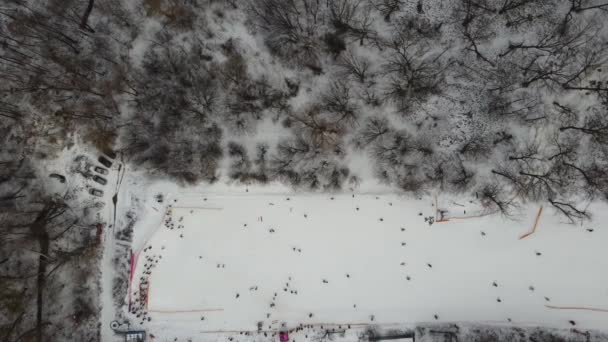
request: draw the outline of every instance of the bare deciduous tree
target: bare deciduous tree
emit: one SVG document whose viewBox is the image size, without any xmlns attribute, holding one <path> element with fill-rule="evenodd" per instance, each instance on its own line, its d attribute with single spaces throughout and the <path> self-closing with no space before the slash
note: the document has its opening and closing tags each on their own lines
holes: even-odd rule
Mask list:
<svg viewBox="0 0 608 342">
<path fill-rule="evenodd" d="M 378 139 L 388 134 L 392 131 L 389 121 L 385 118 L 370 117 L 366 119 L 361 129 L 357 131 L 357 132 L 353 141 L 355 146 L 359 148 L 365 148 L 376 141 Z"/>
<path fill-rule="evenodd" d="M 351 77 L 357 81 L 362 84 L 366 83 L 372 76 L 370 69 L 371 65 L 370 61 L 363 57 L 357 56 L 355 52 L 350 50 L 342 54 L 338 60 L 338 65 L 342 70 L 344 75 Z"/>
<path fill-rule="evenodd" d="M 513 199 L 509 197 L 509 193 L 497 183 L 487 183 L 489 184 L 482 185 L 476 192 L 484 208 L 491 212 L 496 211 L 508 217 L 514 214 L 514 211 L 517 207 Z"/>
<path fill-rule="evenodd" d="M 257 24 L 267 33 L 267 46 L 277 54 L 286 58 L 294 58 L 302 65 L 317 67 L 319 26 L 324 25 L 326 19 L 322 11 L 323 2 L 312 0 L 263 0 L 261 1 L 252 1 L 249 8 L 257 20 Z"/>
<path fill-rule="evenodd" d="M 329 90 L 322 96 L 321 101 L 322 109 L 330 113 L 332 118 L 337 125 L 353 126 L 357 123 L 358 117 L 358 109 L 351 98 L 351 94 L 350 87 L 347 82 L 342 82 L 338 81 L 331 84 Z"/>
<path fill-rule="evenodd" d="M 608 144 L 608 118 L 606 117 L 606 113 L 598 110 L 596 110 L 586 117 L 583 125 L 569 125 L 560 127 L 559 130 L 562 132 L 572 130 L 577 131 L 590 136 L 594 141 L 601 145 L 605 145 Z"/>
<path fill-rule="evenodd" d="M 423 102 L 431 95 L 439 93 L 445 67 L 442 62 L 442 53 L 436 54 L 430 51 L 429 42 L 406 31 L 402 31 L 397 34 L 389 45 L 390 57 L 383 66 L 383 72 L 388 78 L 385 97 L 396 103 L 398 110 L 404 115 L 408 114 L 413 105 Z"/>
<path fill-rule="evenodd" d="M 403 0 L 377 0 L 373 1 L 374 7 L 384 16 L 384 20 L 388 22 L 391 20 L 391 16 L 396 12 L 399 11 L 404 2 Z"/>
</svg>

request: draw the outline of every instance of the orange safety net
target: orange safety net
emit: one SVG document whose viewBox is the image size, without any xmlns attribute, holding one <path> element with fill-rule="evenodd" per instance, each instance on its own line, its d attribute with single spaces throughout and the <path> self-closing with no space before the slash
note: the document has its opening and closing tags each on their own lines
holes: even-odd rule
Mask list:
<svg viewBox="0 0 608 342">
<path fill-rule="evenodd" d="M 535 232 L 537 228 L 538 223 L 543 210 L 543 206 L 540 206 L 540 207 L 536 216 L 533 227 L 532 228 L 528 233 L 526 233 L 519 237 L 519 240 L 521 240 L 529 236 Z"/>
</svg>

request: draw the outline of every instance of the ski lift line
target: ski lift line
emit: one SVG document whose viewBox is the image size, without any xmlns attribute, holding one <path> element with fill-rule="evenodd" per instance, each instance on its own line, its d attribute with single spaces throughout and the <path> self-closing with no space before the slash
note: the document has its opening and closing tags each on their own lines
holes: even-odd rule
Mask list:
<svg viewBox="0 0 608 342">
<path fill-rule="evenodd" d="M 188 206 L 174 206 L 168 209 L 193 209 L 210 210 L 222 210 L 225 208 L 211 207 L 206 207 Z"/>
<path fill-rule="evenodd" d="M 532 228 L 530 231 L 524 234 L 519 237 L 519 240 L 521 240 L 531 235 L 536 231 L 539 220 L 543 210 L 543 206 L 541 205 L 536 216 L 533 227 Z"/>
<path fill-rule="evenodd" d="M 459 220 L 466 219 L 479 218 L 491 215 L 497 213 L 497 211 L 494 211 L 483 214 L 467 216 L 462 216 L 445 218 L 441 220 L 434 222 L 447 222 L 451 220 Z"/>
<path fill-rule="evenodd" d="M 170 314 L 191 313 L 210 312 L 222 312 L 225 310 L 222 308 L 212 308 L 208 309 L 199 309 L 179 310 L 156 310 L 152 309 L 146 310 L 149 312 L 157 313 Z"/>
<path fill-rule="evenodd" d="M 597 308 L 591 307 L 582 307 L 566 306 L 562 306 L 546 305 L 544 306 L 551 309 L 562 310 L 579 310 L 588 311 L 601 312 L 608 313 L 608 309 Z"/>
</svg>

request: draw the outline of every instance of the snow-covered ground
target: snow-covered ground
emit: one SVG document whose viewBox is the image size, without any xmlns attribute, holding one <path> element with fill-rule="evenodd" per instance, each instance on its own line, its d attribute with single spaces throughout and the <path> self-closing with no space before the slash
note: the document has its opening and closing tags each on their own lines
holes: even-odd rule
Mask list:
<svg viewBox="0 0 608 342">
<path fill-rule="evenodd" d="M 480 209 L 474 199 L 452 199 L 439 194 L 438 207 L 449 210 L 447 222 L 432 222 L 437 213 L 436 197 L 414 198 L 388 193 L 301 194 L 274 187 L 209 187 L 195 191 L 160 182 L 153 184 L 128 184 L 121 198 L 136 198 L 139 221 L 135 224 L 132 250 L 138 256 L 130 295 L 132 302 L 132 329 L 139 326 L 156 337 L 191 336 L 203 333 L 271 331 L 303 325 L 380 326 L 402 325 L 430 322 L 472 322 L 559 327 L 604 330 L 608 325 L 608 308 L 608 252 L 608 232 L 601 227 L 608 217 L 606 204 L 591 205 L 594 220 L 580 225 L 566 224 L 549 209 L 542 213 L 535 233 L 524 239 L 519 237 L 531 229 L 539 210 L 539 204 L 524 205 L 513 219 L 492 215 L 463 219 L 453 218 L 478 215 Z M 147 303 L 135 302 L 142 299 L 141 289 L 148 287 Z M 162 204 L 154 197 L 163 193 Z"/>
</svg>

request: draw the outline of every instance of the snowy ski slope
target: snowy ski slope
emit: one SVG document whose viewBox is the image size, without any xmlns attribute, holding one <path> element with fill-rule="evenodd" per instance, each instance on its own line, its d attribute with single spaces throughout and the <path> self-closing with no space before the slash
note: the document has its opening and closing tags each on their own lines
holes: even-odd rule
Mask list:
<svg viewBox="0 0 608 342">
<path fill-rule="evenodd" d="M 495 215 L 428 223 L 437 214 L 434 198 L 417 199 L 391 194 L 267 194 L 244 192 L 240 194 L 169 194 L 162 205 L 149 200 L 146 216 L 136 226 L 135 250 L 140 250 L 132 285 L 132 298 L 138 298 L 139 282 L 149 283 L 147 309 L 133 309 L 143 327 L 157 335 L 172 330 L 199 332 L 224 331 L 256 331 L 260 321 L 262 331 L 276 331 L 283 323 L 288 329 L 303 324 L 389 324 L 440 321 L 469 321 L 526 325 L 541 325 L 568 328 L 573 320 L 579 328 L 605 329 L 608 324 L 608 299 L 608 231 L 596 228 L 607 216 L 605 206 L 590 208 L 595 214 L 593 222 L 580 225 L 566 224 L 550 210 L 544 210 L 535 233 L 522 240 L 518 238 L 530 230 L 538 212 L 538 205 L 524 206 L 514 220 Z M 439 199 L 439 205 L 454 217 L 480 211 L 475 201 Z"/>
</svg>

